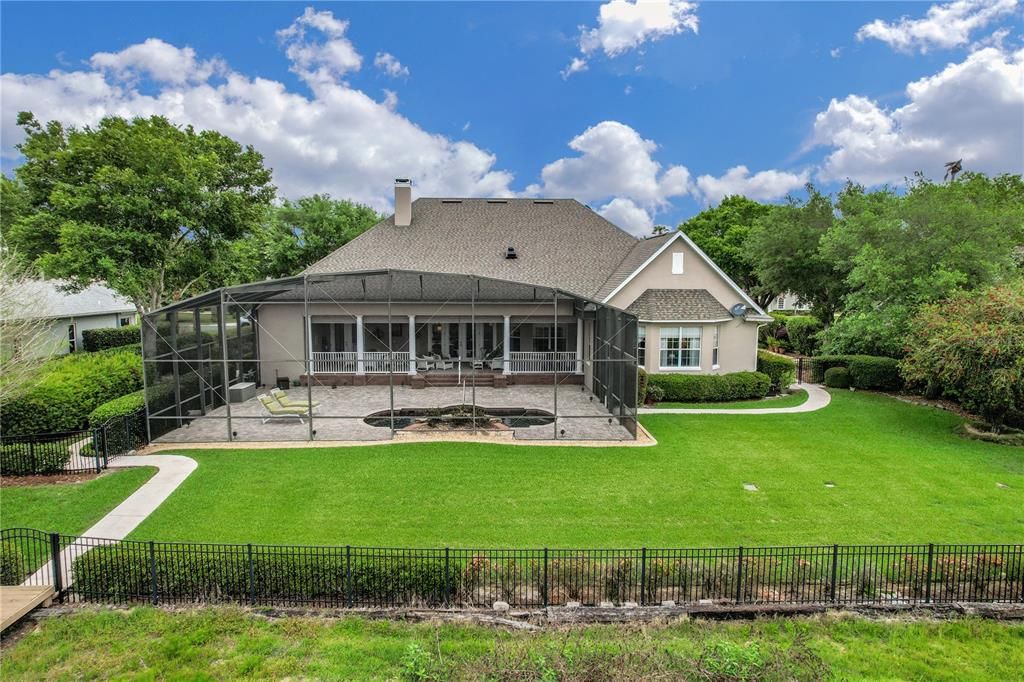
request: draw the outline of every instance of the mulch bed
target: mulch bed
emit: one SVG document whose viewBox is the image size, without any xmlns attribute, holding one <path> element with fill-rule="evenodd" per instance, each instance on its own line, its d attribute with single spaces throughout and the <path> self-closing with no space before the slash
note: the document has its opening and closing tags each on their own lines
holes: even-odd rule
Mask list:
<svg viewBox="0 0 1024 682">
<path fill-rule="evenodd" d="M 85 482 L 95 479 L 105 474 L 87 473 L 77 473 L 73 474 L 36 475 L 24 476 L 6 476 L 0 477 L 0 487 L 15 487 L 32 486 L 56 484 L 69 484 Z"/>
</svg>

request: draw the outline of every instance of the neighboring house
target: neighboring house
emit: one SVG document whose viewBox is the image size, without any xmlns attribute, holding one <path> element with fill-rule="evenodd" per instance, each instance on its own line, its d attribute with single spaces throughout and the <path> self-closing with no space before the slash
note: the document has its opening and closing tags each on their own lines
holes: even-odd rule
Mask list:
<svg viewBox="0 0 1024 682">
<path fill-rule="evenodd" d="M 37 318 L 46 321 L 50 329 L 49 342 L 41 344 L 36 349 L 38 356 L 60 355 L 82 350 L 82 332 L 88 329 L 126 326 L 136 322 L 137 314 L 135 306 L 127 300 L 108 288 L 97 284 L 76 293 L 62 292 L 60 280 L 38 280 L 26 284 L 20 291 L 18 297 L 24 301 L 22 310 L 16 310 L 12 318 L 23 319 Z"/>
<path fill-rule="evenodd" d="M 769 303 L 768 310 L 773 312 L 778 311 L 785 311 L 808 312 L 811 310 L 811 304 L 803 302 L 797 295 L 790 292 L 786 292 L 776 297 Z"/>
<path fill-rule="evenodd" d="M 218 289 L 145 315 L 143 329 L 143 358 L 156 369 L 148 393 L 151 431 L 172 439 L 371 439 L 384 407 L 394 425 L 396 410 L 436 409 L 467 402 L 494 408 L 539 409 L 556 417 L 554 426 L 515 427 L 518 438 L 525 429 L 557 438 L 616 438 L 621 431 L 636 436 L 636 366 L 655 373 L 725 373 L 756 369 L 757 327 L 772 320 L 681 231 L 645 239 L 634 237 L 573 199 L 412 198 L 409 182 L 395 184 L 395 213 L 294 277 Z M 247 393 L 254 386 L 307 386 L 320 408 L 305 425 L 271 427 Z M 231 385 L 241 405 L 223 405 Z"/>
</svg>

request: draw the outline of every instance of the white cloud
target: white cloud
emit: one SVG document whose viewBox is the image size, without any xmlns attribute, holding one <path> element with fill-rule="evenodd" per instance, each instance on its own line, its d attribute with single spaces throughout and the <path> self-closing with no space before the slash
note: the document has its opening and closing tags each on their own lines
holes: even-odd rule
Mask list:
<svg viewBox="0 0 1024 682">
<path fill-rule="evenodd" d="M 983 28 L 998 19 L 1015 12 L 1018 6 L 1018 0 L 956 0 L 947 4 L 937 4 L 930 7 L 923 18 L 913 19 L 905 16 L 892 23 L 877 19 L 861 27 L 856 34 L 857 40 L 878 39 L 896 50 L 907 53 L 917 51 L 924 53 L 933 48 L 947 49 L 967 44 L 973 31 Z"/>
<path fill-rule="evenodd" d="M 690 173 L 685 167 L 677 165 L 665 168 L 651 157 L 657 146 L 655 142 L 644 139 L 632 127 L 616 121 L 604 121 L 589 128 L 569 142 L 569 146 L 578 156 L 562 158 L 546 165 L 541 172 L 542 183 L 528 186 L 526 194 L 542 194 L 548 196 L 573 197 L 585 202 L 610 200 L 601 210 L 612 212 L 619 216 L 629 213 L 633 224 L 644 222 L 649 226 L 652 213 L 667 206 L 671 198 L 686 195 L 692 191 Z M 639 210 L 647 214 L 646 222 L 638 220 Z M 628 200 L 630 205 L 620 202 L 615 204 L 614 199 Z"/>
<path fill-rule="evenodd" d="M 841 47 L 837 48 L 834 48 L 830 50 L 830 56 L 834 59 L 838 59 L 841 55 L 842 51 Z"/>
<path fill-rule="evenodd" d="M 696 3 L 679 0 L 611 0 L 600 6 L 596 27 L 581 26 L 578 44 L 582 56 L 574 58 L 562 73 L 564 79 L 587 68 L 587 59 L 600 50 L 610 59 L 639 47 L 645 43 L 688 31 L 697 33 L 699 28 Z"/>
<path fill-rule="evenodd" d="M 648 211 L 635 204 L 632 200 L 620 197 L 612 200 L 598 209 L 598 213 L 605 218 L 623 229 L 635 235 L 645 235 L 651 232 L 653 225 L 652 218 Z"/>
<path fill-rule="evenodd" d="M 832 148 L 817 176 L 826 181 L 851 179 L 869 185 L 897 182 L 919 170 L 931 177 L 941 177 L 944 162 L 963 158 L 964 168 L 991 173 L 1024 171 L 1024 49 L 1010 54 L 992 47 L 970 54 L 963 62 L 950 64 L 939 73 L 908 84 L 906 90 L 907 104 L 890 111 L 867 97 L 854 95 L 832 100 L 827 109 L 816 116 L 810 144 Z"/>
<path fill-rule="evenodd" d="M 375 57 L 374 62 L 374 66 L 381 70 L 387 75 L 393 78 L 404 77 L 408 77 L 410 73 L 409 69 L 406 67 L 393 55 L 387 52 L 378 52 Z"/>
<path fill-rule="evenodd" d="M 388 110 L 393 111 L 398 107 L 398 97 L 396 92 L 388 89 L 384 89 L 385 97 L 383 104 Z"/>
<path fill-rule="evenodd" d="M 150 38 L 139 44 L 133 45 L 119 52 L 100 52 L 93 55 L 89 61 L 90 65 L 97 70 L 110 72 L 113 77 L 123 81 L 128 81 L 146 76 L 157 82 L 178 84 L 208 80 L 214 74 L 224 70 L 223 62 L 217 59 L 205 60 L 197 60 L 195 51 L 190 47 L 178 48 L 157 38 Z"/>
<path fill-rule="evenodd" d="M 363 60 L 345 35 L 349 21 L 336 19 L 330 11 L 316 11 L 308 7 L 289 27 L 277 31 L 277 36 L 286 49 L 286 54 L 292 62 L 291 70 L 312 85 L 337 82 L 345 73 L 360 70 Z M 326 40 L 318 42 L 307 37 L 307 31 L 320 33 Z"/>
<path fill-rule="evenodd" d="M 395 99 L 387 95 L 382 103 L 340 81 L 312 79 L 310 95 L 294 92 L 281 82 L 238 73 L 225 66 L 221 76 L 214 80 L 156 82 L 144 92 L 137 87 L 136 78 L 113 66 L 117 63 L 106 57 L 77 71 L 55 70 L 45 74 L 4 73 L 0 78 L 3 156 L 17 159 L 15 145 L 24 136 L 14 123 L 17 111 L 30 110 L 41 120 L 57 119 L 71 125 L 95 124 L 104 115 L 134 116 L 163 115 L 176 123 L 219 131 L 263 153 L 283 196 L 295 197 L 319 191 L 363 202 L 383 211 L 389 208 L 394 177 L 414 177 L 419 195 L 476 196 L 509 196 L 512 174 L 496 167 L 496 156 L 467 141 L 456 140 L 426 130 L 388 107 Z M 347 24 L 326 13 L 306 13 L 282 33 L 289 53 L 301 34 L 303 44 L 324 32 L 328 43 L 344 33 Z M 195 57 L 188 48 L 176 48 L 182 64 Z M 316 72 L 327 67 L 326 61 L 303 62 Z M 134 45 L 117 54 L 140 55 Z M 328 68 L 340 68 L 338 61 Z"/>
<path fill-rule="evenodd" d="M 744 164 L 730 168 L 723 176 L 700 175 L 695 182 L 707 204 L 716 204 L 729 195 L 740 195 L 759 201 L 769 201 L 781 198 L 805 185 L 810 179 L 809 172 L 794 173 L 772 169 L 758 172 L 752 175 Z"/>
</svg>

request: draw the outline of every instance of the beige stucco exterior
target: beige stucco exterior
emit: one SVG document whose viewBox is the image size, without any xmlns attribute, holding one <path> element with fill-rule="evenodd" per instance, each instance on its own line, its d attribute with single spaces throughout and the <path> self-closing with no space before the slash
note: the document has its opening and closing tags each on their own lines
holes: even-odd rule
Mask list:
<svg viewBox="0 0 1024 682">
<path fill-rule="evenodd" d="M 720 322 L 696 322 L 684 320 L 640 320 L 640 325 L 646 329 L 645 369 L 650 373 L 668 372 L 691 373 L 725 373 L 756 370 L 757 329 L 759 322 L 725 315 Z M 681 237 L 675 239 L 606 301 L 616 307 L 625 309 L 648 289 L 706 289 L 727 309 L 738 303 L 748 304 L 730 283 L 712 267 L 704 257 Z M 662 328 L 699 327 L 701 331 L 700 369 L 673 369 L 660 367 L 660 337 Z M 716 367 L 712 362 L 712 350 L 715 326 L 719 327 L 719 361 Z M 683 253 L 683 274 L 673 274 L 673 253 Z"/>
</svg>

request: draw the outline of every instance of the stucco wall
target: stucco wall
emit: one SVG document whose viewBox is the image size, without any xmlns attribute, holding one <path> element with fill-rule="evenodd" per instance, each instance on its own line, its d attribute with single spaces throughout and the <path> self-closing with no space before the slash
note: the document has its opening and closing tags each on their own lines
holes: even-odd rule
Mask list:
<svg viewBox="0 0 1024 682">
<path fill-rule="evenodd" d="M 647 339 L 646 370 L 653 373 L 673 371 L 687 373 L 723 373 L 756 370 L 757 322 L 730 318 L 720 323 L 719 356 L 719 368 L 711 369 L 712 342 L 715 323 L 683 323 L 677 324 L 641 323 L 646 327 Z M 746 303 L 740 295 L 682 239 L 677 239 L 630 282 L 612 297 L 609 303 L 624 310 L 648 289 L 707 289 L 727 310 L 737 303 Z M 659 334 L 661 327 L 702 327 L 700 370 L 662 370 L 659 366 Z M 672 274 L 672 253 L 684 253 L 684 273 Z"/>
</svg>

